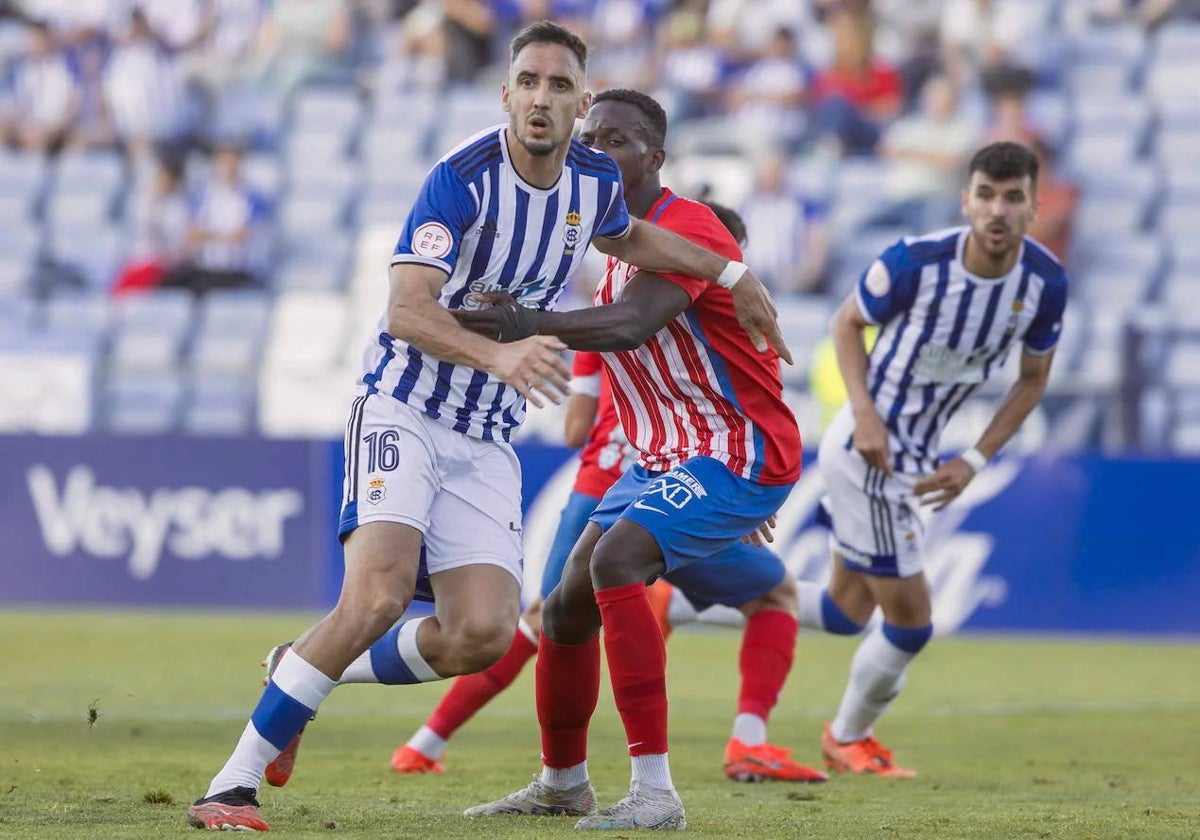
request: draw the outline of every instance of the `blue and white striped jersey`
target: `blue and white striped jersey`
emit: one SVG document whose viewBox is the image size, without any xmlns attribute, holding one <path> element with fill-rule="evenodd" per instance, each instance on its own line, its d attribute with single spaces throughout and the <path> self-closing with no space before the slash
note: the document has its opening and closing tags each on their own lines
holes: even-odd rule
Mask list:
<svg viewBox="0 0 1200 840">
<path fill-rule="evenodd" d="M 867 381 L 877 411 L 886 422 L 896 471 L 926 473 L 937 468 L 939 435 L 951 416 L 980 385 L 1002 366 L 1013 345 L 1021 341 L 1026 352 L 1042 355 L 1051 351 L 1059 339 L 1069 283 L 1063 268 L 1045 248 L 1027 236 L 1013 271 L 999 278 L 976 278 L 962 264 L 968 227 L 945 230 L 924 237 L 903 239 L 884 251 L 860 278 L 855 296 L 865 319 L 882 327 L 872 350 Z"/>
<path fill-rule="evenodd" d="M 619 238 L 627 234 L 630 224 L 617 166 L 612 159 L 572 139 L 561 176 L 554 188 L 540 189 L 525 183 L 510 162 L 505 141 L 506 126 L 495 126 L 472 137 L 443 157 L 429 173 L 396 246 L 392 263 L 417 263 L 442 269 L 450 276 L 440 293 L 440 302 L 451 310 L 478 308 L 477 294 L 506 289 L 525 306 L 542 310 L 553 307 L 582 259 L 593 236 Z M 363 381 L 368 393 L 387 393 L 462 433 L 487 440 L 508 438 L 525 416 L 525 400 L 519 393 L 484 371 L 440 361 L 389 335 L 385 312 L 377 338 L 366 351 Z"/>
</svg>

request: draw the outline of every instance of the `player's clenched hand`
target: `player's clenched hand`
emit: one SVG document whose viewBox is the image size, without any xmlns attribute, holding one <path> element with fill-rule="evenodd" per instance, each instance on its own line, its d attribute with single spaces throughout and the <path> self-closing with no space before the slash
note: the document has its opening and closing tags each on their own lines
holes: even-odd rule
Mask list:
<svg viewBox="0 0 1200 840">
<path fill-rule="evenodd" d="M 976 474 L 971 466 L 961 458 L 955 458 L 942 464 L 933 474 L 922 479 L 914 485 L 913 492 L 920 500 L 921 504 L 926 506 L 933 505 L 935 511 L 941 510 L 960 495 Z"/>
<path fill-rule="evenodd" d="M 792 356 L 783 339 L 777 322 L 777 309 L 769 292 L 751 271 L 747 270 L 731 290 L 735 312 L 738 322 L 747 333 L 756 348 L 760 352 L 766 352 L 769 346 L 775 349 L 780 357 L 789 364 L 793 364 Z"/>
<path fill-rule="evenodd" d="M 774 535 L 773 531 L 776 526 L 776 517 L 772 515 L 754 531 L 742 538 L 744 543 L 760 547 L 764 546 L 765 544 L 774 542 Z"/>
<path fill-rule="evenodd" d="M 892 468 L 887 428 L 882 419 L 873 410 L 856 416 L 856 421 L 852 444 L 868 464 L 881 470 L 890 477 L 893 473 Z"/>
<path fill-rule="evenodd" d="M 548 336 L 532 336 L 522 340 L 498 346 L 488 370 L 514 388 L 536 407 L 543 407 L 542 396 L 559 405 L 567 393 L 570 373 L 560 354 L 567 346 L 556 338 Z"/>
<path fill-rule="evenodd" d="M 451 313 L 463 328 L 503 343 L 518 341 L 536 334 L 536 324 L 534 312 L 520 305 L 512 295 L 506 292 L 480 293 L 476 298 L 485 307 L 477 310 L 451 310 Z"/>
</svg>

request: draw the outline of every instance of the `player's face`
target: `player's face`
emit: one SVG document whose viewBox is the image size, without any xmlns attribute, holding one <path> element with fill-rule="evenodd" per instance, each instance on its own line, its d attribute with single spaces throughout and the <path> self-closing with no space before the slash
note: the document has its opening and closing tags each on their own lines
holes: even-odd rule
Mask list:
<svg viewBox="0 0 1200 840">
<path fill-rule="evenodd" d="M 579 138 L 585 145 L 609 155 L 617 163 L 621 173 L 624 190 L 628 193 L 637 190 L 646 176 L 655 172 L 661 167 L 663 158 L 662 151 L 650 145 L 648 141 L 644 114 L 637 108 L 629 103 L 607 100 L 592 106 L 584 120 Z"/>
<path fill-rule="evenodd" d="M 576 118 L 584 117 L 591 95 L 586 91 L 582 69 L 574 55 L 566 46 L 553 43 L 532 43 L 522 49 L 510 66 L 508 83 L 502 87 L 502 106 L 510 115 L 510 126 L 518 141 L 530 154 L 538 156 L 548 155 L 569 142 Z"/>
<path fill-rule="evenodd" d="M 1035 211 L 1035 199 L 1032 181 L 1029 176 L 996 181 L 979 170 L 972 174 L 962 200 L 962 208 L 971 228 L 972 235 L 988 255 L 996 259 L 1002 258 L 1018 248 Z"/>
</svg>

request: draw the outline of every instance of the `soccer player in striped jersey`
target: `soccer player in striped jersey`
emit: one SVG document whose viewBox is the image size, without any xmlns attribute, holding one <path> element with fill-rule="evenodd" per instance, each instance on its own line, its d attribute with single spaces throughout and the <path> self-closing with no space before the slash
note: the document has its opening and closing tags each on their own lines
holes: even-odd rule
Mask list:
<svg viewBox="0 0 1200 840">
<path fill-rule="evenodd" d="M 612 254 L 592 308 L 563 313 L 536 312 L 504 299 L 490 309 L 459 315 L 461 321 L 503 335 L 557 334 L 573 349 L 602 351 L 621 424 L 639 459 L 606 494 L 572 552 L 561 579 L 544 604 L 536 674 L 537 709 L 542 733 L 543 772 L 530 785 L 497 801 L 469 809 L 467 815 L 570 814 L 581 816 L 578 829 L 683 829 L 687 821 L 668 766 L 665 649 L 645 583 L 661 575 L 695 599 L 744 605 L 768 593 L 788 576 L 770 551 L 751 552 L 741 541 L 774 515 L 800 474 L 800 436 L 794 416 L 782 398 L 778 357 L 758 352 L 739 327 L 729 292 L 682 273 L 645 271 Z M 677 196 L 659 184 L 667 117 L 652 99 L 634 91 L 610 91 L 600 95 L 584 123 L 579 139 L 619 161 L 631 212 L 736 260 L 740 249 L 709 207 Z M 627 797 L 598 813 L 587 769 L 587 729 L 599 694 L 599 629 L 603 623 L 609 669 L 632 760 L 632 784 Z M 754 662 L 742 661 L 746 672 L 773 684 L 776 697 L 792 660 L 797 621 L 786 609 L 766 609 L 752 619 Z"/>
<path fill-rule="evenodd" d="M 344 496 L 339 532 L 344 545 L 345 573 L 338 605 L 289 647 L 272 652 L 267 686 L 228 761 L 189 810 L 189 823 L 200 828 L 266 829 L 255 798 L 268 764 L 275 761 L 275 781 L 285 781 L 303 728 L 337 683 L 411 684 L 483 670 L 507 650 L 518 620 L 522 557 L 519 465 L 508 440 L 524 415 L 525 401 L 558 400 L 568 373 L 559 355 L 564 345 L 552 336 L 533 336 L 503 344 L 469 332 L 451 314 L 477 305 L 480 293 L 506 289 L 528 307 L 553 307 L 588 244 L 651 270 L 687 273 L 702 283 L 733 285 L 732 306 L 762 359 L 771 344 L 786 356 L 769 294 L 740 261 L 696 246 L 653 225 L 629 219 L 616 163 L 571 138 L 574 121 L 587 113 L 586 45 L 559 25 L 543 20 L 525 28 L 513 39 L 508 79 L 500 95 L 510 121 L 470 138 L 434 165 L 404 226 L 391 264 L 389 304 L 372 345 L 347 427 Z M 437 606 L 437 615 L 395 624 L 414 596 L 423 565 Z"/>
<path fill-rule="evenodd" d="M 568 446 L 583 447 L 574 487 L 562 512 L 542 574 L 540 596 L 523 613 L 509 651 L 487 670 L 458 678 L 422 727 L 392 754 L 391 768 L 399 774 L 445 772 L 441 759 L 447 743 L 456 731 L 512 682 L 537 651 L 542 602 L 558 584 L 570 552 L 605 493 L 618 481 L 636 454 L 620 427 L 609 383 L 598 352 L 576 352 L 563 432 Z M 724 588 L 719 603 L 741 610 L 747 620 L 740 659 L 741 679 L 737 714 L 724 757 L 724 773 L 734 781 L 822 782 L 826 774 L 793 761 L 789 750 L 767 743 L 767 721 L 790 669 L 797 628 L 798 599 L 795 582 L 777 559 L 762 557 L 765 572 L 758 590 L 735 584 Z M 648 588 L 648 595 L 664 637 L 672 632 L 671 605 L 673 598 L 684 599 L 692 616 L 713 604 L 711 600 L 676 589 L 662 578 Z M 768 549 L 736 546 L 719 561 L 717 584 L 720 589 L 720 575 L 740 575 L 743 557 L 755 563 Z M 746 228 L 736 211 L 705 201 L 742 248 L 746 238 Z M 631 171 L 624 180 L 636 183 L 638 172 Z M 635 162 L 621 156 L 622 171 Z M 609 101 L 609 94 L 600 94 L 596 103 Z"/>
<path fill-rule="evenodd" d="M 1035 212 L 1038 162 L 1034 154 L 1016 143 L 996 143 L 979 150 L 970 162 L 961 206 L 969 225 L 897 242 L 869 266 L 832 321 L 837 360 L 850 397 L 822 439 L 817 461 L 826 485 L 825 507 L 832 518 L 834 569 L 828 588 L 801 586 L 801 623 L 845 635 L 859 634 L 878 605 L 884 621 L 863 640 L 852 660 L 849 681 L 835 719 L 825 728 L 822 744 L 827 766 L 838 771 L 904 777 L 916 774 L 898 765 L 874 736 L 874 725 L 903 686 L 909 664 L 933 635 L 930 594 L 923 570 L 924 506 L 939 510 L 955 499 L 1019 428 L 1044 393 L 1059 336 L 1067 291 L 1067 277 L 1057 259 L 1024 232 Z M 1018 343 L 1021 348 L 1018 377 L 975 446 L 946 461 L 939 458 L 938 437 L 952 415 L 981 384 L 997 372 Z M 879 336 L 868 356 L 862 334 L 877 325 Z"/>
</svg>

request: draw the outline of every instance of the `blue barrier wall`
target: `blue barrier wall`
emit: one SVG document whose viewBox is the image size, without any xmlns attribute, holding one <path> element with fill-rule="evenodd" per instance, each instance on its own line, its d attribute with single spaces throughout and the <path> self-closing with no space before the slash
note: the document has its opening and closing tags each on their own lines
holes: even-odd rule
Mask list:
<svg viewBox="0 0 1200 840">
<path fill-rule="evenodd" d="M 334 530 L 341 475 L 341 444 L 231 439 L 97 437 L 53 438 L 0 436 L 0 603 L 168 605 L 317 608 L 333 603 L 342 571 Z M 1083 458 L 1004 459 L 981 474 L 959 502 L 933 519 L 928 534 L 928 574 L 934 594 L 935 624 L 942 633 L 959 629 L 1200 634 L 1200 518 L 1191 511 L 1200 462 Z M 533 589 L 574 470 L 574 459 L 563 448 L 530 443 L 517 447 L 523 463 L 528 591 Z M 777 549 L 797 578 L 820 581 L 828 572 L 827 536 L 811 516 L 821 495 L 819 471 L 809 467 L 779 516 Z"/>
</svg>

